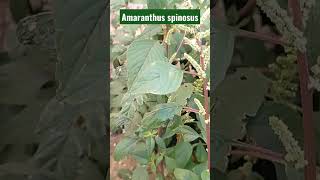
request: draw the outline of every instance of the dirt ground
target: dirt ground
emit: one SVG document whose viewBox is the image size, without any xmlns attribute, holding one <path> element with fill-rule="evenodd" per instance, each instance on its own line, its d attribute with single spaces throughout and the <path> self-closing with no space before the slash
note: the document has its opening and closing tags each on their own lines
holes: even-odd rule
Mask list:
<svg viewBox="0 0 320 180">
<path fill-rule="evenodd" d="M 121 161 L 116 161 L 113 159 L 113 155 L 116 144 L 120 141 L 123 136 L 122 134 L 117 134 L 119 135 L 110 135 L 110 155 L 111 153 L 110 162 L 110 180 L 121 180 L 123 179 L 118 176 L 118 170 L 123 169 L 129 169 L 131 172 L 136 166 L 136 161 L 130 158 L 127 158 Z"/>
</svg>

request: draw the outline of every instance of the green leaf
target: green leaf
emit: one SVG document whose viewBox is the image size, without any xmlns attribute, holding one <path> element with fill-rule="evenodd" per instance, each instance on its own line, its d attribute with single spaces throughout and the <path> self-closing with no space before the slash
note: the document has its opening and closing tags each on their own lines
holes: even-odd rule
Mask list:
<svg viewBox="0 0 320 180">
<path fill-rule="evenodd" d="M 153 137 L 149 137 L 148 139 L 147 137 L 146 144 L 149 157 L 150 156 L 151 156 L 152 153 L 155 147 L 155 139 L 154 141 Z"/>
<path fill-rule="evenodd" d="M 161 9 L 165 8 L 167 4 L 167 0 L 147 0 L 147 3 L 148 9 Z"/>
<path fill-rule="evenodd" d="M 152 40 L 138 40 L 133 42 L 129 48 L 127 53 L 128 63 L 128 83 L 129 93 L 134 94 L 144 94 L 148 93 L 164 95 L 176 91 L 179 87 L 182 81 L 183 76 L 183 72 L 175 66 L 171 65 L 168 61 L 164 54 L 164 48 L 160 45 L 158 41 Z"/>
<path fill-rule="evenodd" d="M 208 170 L 204 170 L 201 174 L 201 180 L 210 180 L 210 172 Z"/>
<path fill-rule="evenodd" d="M 189 161 L 191 157 L 193 149 L 192 148 L 191 144 L 187 142 L 181 142 L 177 144 L 175 148 L 175 157 L 177 165 L 177 167 L 182 168 L 184 168 Z"/>
<path fill-rule="evenodd" d="M 193 92 L 193 85 L 190 83 L 186 83 L 182 85 L 181 85 L 177 91 L 171 94 L 170 98 L 172 103 L 173 102 L 174 102 L 181 106 L 183 106 L 187 104 L 187 99 L 190 98 Z"/>
<path fill-rule="evenodd" d="M 176 168 L 174 171 L 174 175 L 177 179 L 178 180 L 200 180 L 200 179 L 196 174 L 189 170 L 185 169 Z"/>
<path fill-rule="evenodd" d="M 73 0 L 69 0 L 67 3 L 63 0 L 55 0 L 53 10 L 57 53 L 59 57 L 56 68 L 55 79 L 59 85 L 56 97 L 52 99 L 42 114 L 37 128 L 37 132 L 41 140 L 34 159 L 42 168 L 48 168 L 57 175 L 56 179 L 64 179 L 73 180 L 78 179 L 84 169 L 82 159 L 91 156 L 90 150 L 92 145 L 101 144 L 105 136 L 106 112 L 107 108 L 106 99 L 108 98 L 105 87 L 109 78 L 106 58 L 108 55 L 106 50 L 108 42 L 106 34 L 107 30 L 106 1 L 102 0 L 83 1 Z M 101 150 L 96 152 L 102 157 L 106 157 L 106 146 L 100 146 Z M 105 163 L 102 171 L 106 171 Z M 56 165 L 52 168 L 52 162 Z"/>
<path fill-rule="evenodd" d="M 213 123 L 215 124 L 214 128 L 220 132 L 225 138 L 230 139 L 236 139 L 240 138 L 245 134 L 242 127 L 244 123 L 243 120 L 248 116 L 254 116 L 258 110 L 264 100 L 264 97 L 267 92 L 268 86 L 268 82 L 266 78 L 259 72 L 253 69 L 239 68 L 235 73 L 229 76 L 219 85 L 215 91 L 214 95 L 217 100 L 216 103 L 214 119 L 218 119 Z M 247 105 L 242 105 L 245 103 Z"/>
<path fill-rule="evenodd" d="M 133 159 L 134 157 L 136 161 L 142 165 L 147 165 L 148 161 L 149 163 L 150 156 L 148 154 L 147 148 L 145 143 L 139 143 L 131 150 L 130 155 L 132 155 Z"/>
<path fill-rule="evenodd" d="M 202 144 L 198 144 L 196 147 L 195 154 L 196 157 L 199 162 L 204 162 L 208 161 L 208 152 L 207 152 Z"/>
<path fill-rule="evenodd" d="M 118 161 L 122 159 L 127 155 L 131 153 L 131 152 L 134 148 L 137 143 L 137 139 L 128 137 L 127 137 L 123 139 L 116 145 L 114 153 L 114 158 L 117 162 Z"/>
<path fill-rule="evenodd" d="M 176 160 L 167 156 L 165 156 L 165 159 L 166 169 L 167 167 L 169 171 L 172 171 L 177 167 Z"/>
<path fill-rule="evenodd" d="M 193 172 L 200 176 L 202 175 L 200 174 L 204 171 L 208 170 L 208 163 L 206 160 L 206 162 L 199 164 L 195 165 L 192 169 Z"/>
<path fill-rule="evenodd" d="M 215 89 L 224 78 L 228 68 L 231 63 L 232 58 L 233 54 L 235 40 L 235 36 L 233 32 L 223 26 L 219 26 L 218 22 L 214 22 L 214 25 L 218 27 L 215 29 L 214 40 L 214 49 L 212 69 L 211 70 L 214 74 L 213 73 L 212 85 Z"/>
<path fill-rule="evenodd" d="M 154 36 L 158 34 L 162 31 L 162 29 L 161 25 L 155 25 L 151 24 L 147 26 L 141 34 L 142 35 L 139 35 L 136 39 L 136 40 L 139 39 L 150 39 Z"/>
<path fill-rule="evenodd" d="M 184 125 L 180 127 L 179 126 L 178 132 L 182 134 L 184 141 L 189 142 L 193 141 L 200 137 L 200 135 L 193 129 L 189 126 Z"/>
<path fill-rule="evenodd" d="M 265 67 L 269 64 L 273 63 L 275 58 L 275 56 L 272 51 L 267 49 L 265 46 L 264 42 L 258 40 L 246 38 L 242 38 L 238 43 L 238 50 L 240 54 L 241 58 L 241 65 L 246 66 Z"/>
<path fill-rule="evenodd" d="M 48 51 L 39 51 L 38 47 L 27 50 L 24 55 L 20 53 L 13 58 L 10 63 L 7 63 L 1 66 L 0 67 L 0 85 L 1 83 L 0 92 L 1 96 L 0 99 L 0 103 L 5 104 L 17 104 L 26 105 L 30 103 L 34 103 L 38 100 L 41 95 L 41 87 L 47 83 L 48 81 L 53 80 L 54 72 L 54 64 L 48 56 Z"/>
<path fill-rule="evenodd" d="M 142 121 L 143 126 L 147 128 L 153 128 L 158 127 L 164 122 L 170 119 L 173 119 L 174 115 L 176 115 L 181 112 L 181 107 L 178 106 L 174 103 L 167 103 L 165 104 L 160 104 L 156 106 L 154 110 L 145 114 Z"/>
<path fill-rule="evenodd" d="M 142 166 L 138 167 L 133 171 L 132 180 L 148 180 L 149 178 L 149 177 L 146 167 L 140 167 Z"/>
<path fill-rule="evenodd" d="M 166 147 L 166 145 L 164 141 L 161 137 L 157 136 L 155 138 L 157 144 L 161 149 L 165 149 Z"/>
</svg>

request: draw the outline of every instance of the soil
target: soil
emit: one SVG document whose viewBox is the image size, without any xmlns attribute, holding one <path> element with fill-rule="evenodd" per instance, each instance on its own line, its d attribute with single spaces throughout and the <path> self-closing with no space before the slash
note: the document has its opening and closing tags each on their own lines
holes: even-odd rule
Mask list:
<svg viewBox="0 0 320 180">
<path fill-rule="evenodd" d="M 110 180 L 121 180 L 123 179 L 118 176 L 118 171 L 121 169 L 129 169 L 131 172 L 136 167 L 136 163 L 134 159 L 130 158 L 126 158 L 126 159 L 120 161 L 116 161 L 113 159 L 113 155 L 116 144 L 122 139 L 123 135 L 124 134 L 118 134 L 112 135 L 111 133 L 110 138 L 110 155 L 111 153 L 110 160 Z"/>
</svg>

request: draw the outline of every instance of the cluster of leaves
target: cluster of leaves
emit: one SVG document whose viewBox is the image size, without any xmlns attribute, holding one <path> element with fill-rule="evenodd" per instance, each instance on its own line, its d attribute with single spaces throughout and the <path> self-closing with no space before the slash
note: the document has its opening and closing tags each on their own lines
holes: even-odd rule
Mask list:
<svg viewBox="0 0 320 180">
<path fill-rule="evenodd" d="M 304 165 L 303 150 L 299 150 L 298 154 L 294 154 L 292 149 L 303 149 L 304 141 L 304 132 L 302 124 L 302 114 L 297 59 L 297 50 L 306 51 L 312 72 L 316 72 L 316 62 L 319 52 L 319 45 L 314 39 L 319 26 L 319 2 L 312 9 L 313 1 L 303 1 L 301 8 L 304 13 L 310 12 L 309 17 L 304 19 L 306 28 L 303 32 L 295 32 L 300 30 L 294 27 L 292 19 L 287 14 L 287 1 L 277 0 L 256 1 L 259 6 L 255 6 L 255 1 L 239 1 L 219 0 L 214 8 L 214 32 L 213 37 L 215 46 L 213 57 L 213 94 L 214 102 L 212 122 L 213 130 L 213 152 L 215 156 L 211 158 L 214 170 L 213 174 L 215 179 L 257 179 L 300 180 L 304 179 L 303 170 Z M 315 105 L 313 110 L 316 135 L 317 143 L 320 137 L 319 120 L 319 109 Z M 319 155 L 319 142 L 316 146 L 317 154 L 316 166 L 320 166 Z M 314 104 L 319 103 L 320 98 L 314 95 Z M 300 165 L 289 161 L 299 158 Z M 279 121 L 269 124 L 270 117 Z M 307 40 L 307 46 L 301 46 L 303 39 Z M 265 160 L 271 161 L 270 165 L 265 166 Z M 284 124 L 283 128 L 279 130 L 278 124 Z M 304 3 L 312 5 L 307 7 L 303 6 Z"/>
<path fill-rule="evenodd" d="M 205 99 L 210 100 L 204 94 L 209 88 L 204 90 L 203 84 L 209 80 L 209 65 L 210 34 L 205 32 L 209 32 L 209 1 L 192 0 L 187 2 L 183 1 L 155 1 L 139 2 L 142 6 L 150 8 L 193 8 L 201 10 L 202 25 L 120 25 L 118 14 L 120 8 L 130 8 L 137 3 L 118 1 L 113 0 L 110 5 L 115 14 L 111 28 L 112 65 L 111 84 L 111 123 L 113 130 L 123 129 L 125 136 L 116 146 L 114 154 L 115 160 L 120 160 L 129 156 L 133 157 L 140 165 L 132 172 L 132 179 L 147 179 L 153 177 L 157 179 L 184 179 L 205 180 L 209 179 L 206 124 L 209 119 L 205 114 L 210 112 L 204 110 Z M 201 82 L 203 87 L 196 85 L 197 82 Z"/>
<path fill-rule="evenodd" d="M 105 90 L 108 79 L 106 75 L 108 71 L 106 59 L 107 29 L 107 17 L 106 13 L 107 2 L 103 0 L 94 0 L 86 1 L 72 0 L 67 2 L 60 0 L 54 0 L 53 12 L 37 12 L 27 13 L 29 6 L 25 6 L 25 1 L 12 1 L 11 11 L 17 23 L 17 29 L 12 32 L 11 47 L 9 53 L 11 58 L 5 64 L 1 64 L 1 86 L 0 90 L 1 96 L 0 105 L 1 117 L 1 152 L 0 179 L 29 179 L 60 180 L 91 179 L 104 180 L 107 173 L 107 160 L 108 154 L 105 128 L 107 116 L 107 94 Z"/>
</svg>

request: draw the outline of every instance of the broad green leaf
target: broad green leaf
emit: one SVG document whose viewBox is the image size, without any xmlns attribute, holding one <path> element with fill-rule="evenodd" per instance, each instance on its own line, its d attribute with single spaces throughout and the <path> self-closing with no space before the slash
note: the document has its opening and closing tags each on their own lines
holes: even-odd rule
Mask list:
<svg viewBox="0 0 320 180">
<path fill-rule="evenodd" d="M 117 161 L 121 160 L 123 158 L 127 155 L 131 153 L 131 152 L 135 147 L 135 146 L 137 143 L 137 139 L 128 137 L 123 139 L 116 145 L 114 153 L 114 159 Z"/>
<path fill-rule="evenodd" d="M 189 142 L 193 141 L 200 137 L 198 133 L 193 129 L 189 126 L 184 125 L 180 127 L 179 126 L 178 132 L 182 134 L 184 141 Z"/>
<path fill-rule="evenodd" d="M 147 148 L 145 143 L 139 143 L 131 150 L 130 154 L 139 164 L 143 165 L 147 165 L 148 161 L 149 163 L 150 156 L 148 154 Z"/>
<path fill-rule="evenodd" d="M 196 174 L 189 170 L 185 169 L 176 168 L 174 171 L 174 176 L 175 176 L 177 180 L 200 180 L 200 179 Z"/>
<path fill-rule="evenodd" d="M 167 167 L 169 171 L 172 171 L 177 167 L 176 160 L 170 157 L 166 156 L 165 157 L 165 161 L 166 169 Z"/>
<path fill-rule="evenodd" d="M 218 130 L 225 138 L 230 139 L 237 139 L 242 137 L 244 133 L 242 126 L 244 125 L 243 119 L 247 116 L 254 116 L 258 110 L 263 101 L 268 88 L 268 82 L 266 78 L 259 72 L 253 69 L 239 68 L 235 73 L 227 77 L 217 88 L 214 93 L 215 98 L 217 99 L 216 102 L 215 112 L 213 121 L 214 125 L 214 129 Z"/>
<path fill-rule="evenodd" d="M 170 98 L 171 102 L 174 102 L 181 106 L 183 106 L 187 104 L 187 99 L 190 98 L 193 92 L 193 85 L 190 83 L 184 83 L 186 84 L 182 84 L 177 91 L 171 94 Z"/>
<path fill-rule="evenodd" d="M 174 103 L 168 103 L 164 104 L 161 104 L 157 105 L 155 109 L 152 111 L 145 114 L 143 118 L 142 123 L 146 128 L 157 127 L 163 123 L 164 122 L 170 119 L 173 119 L 174 115 L 176 115 L 181 112 L 181 107 L 178 106 Z"/>
<path fill-rule="evenodd" d="M 193 172 L 199 176 L 201 176 L 201 173 L 204 171 L 208 170 L 208 163 L 206 160 L 206 162 L 199 164 L 195 165 L 192 169 Z"/>
<path fill-rule="evenodd" d="M 144 94 L 148 93 L 157 94 L 166 94 L 171 93 L 177 90 L 182 82 L 183 74 L 181 70 L 174 66 L 170 64 L 164 54 L 164 48 L 160 45 L 158 41 L 152 40 L 138 40 L 133 42 L 129 48 L 127 53 L 128 63 L 128 83 L 129 93 L 134 94 Z"/>
<path fill-rule="evenodd" d="M 180 116 L 175 116 L 172 121 L 169 122 L 166 128 L 166 132 L 165 133 L 162 137 L 164 139 L 170 138 L 171 137 L 176 134 L 179 129 L 179 127 L 183 125 L 183 123 Z"/>
<path fill-rule="evenodd" d="M 149 177 L 146 167 L 140 167 L 142 166 L 138 167 L 133 171 L 132 180 L 149 180 L 149 178 L 147 177 Z"/>
<path fill-rule="evenodd" d="M 216 27 L 214 36 L 212 36 L 212 42 L 214 42 L 214 47 L 213 60 L 212 69 L 211 71 L 213 72 L 211 80 L 212 80 L 212 85 L 214 89 L 218 86 L 218 85 L 225 77 L 228 68 L 231 63 L 233 52 L 235 40 L 235 34 L 230 30 L 221 26 L 218 23 L 220 22 L 214 22 L 214 27 Z"/>
<path fill-rule="evenodd" d="M 195 153 L 196 159 L 197 157 L 198 162 L 204 162 L 208 161 L 208 152 L 207 152 L 202 144 L 198 144 L 196 147 Z"/>
<path fill-rule="evenodd" d="M 147 26 L 141 34 L 142 35 L 139 35 L 136 39 L 136 40 L 139 39 L 150 39 L 155 35 L 159 34 L 162 30 L 162 29 L 161 25 L 157 25 L 157 24 L 155 25 L 151 24 Z"/>
<path fill-rule="evenodd" d="M 177 167 L 182 168 L 184 168 L 189 161 L 191 157 L 193 149 L 192 148 L 191 144 L 187 142 L 181 142 L 177 144 L 175 148 L 175 158 L 177 165 Z"/>
<path fill-rule="evenodd" d="M 41 87 L 54 78 L 54 63 L 50 61 L 50 58 L 48 58 L 48 51 L 42 51 L 36 48 L 32 48 L 25 52 L 25 55 L 21 54 L 15 56 L 10 62 L 0 66 L 0 85 L 1 83 L 0 92 L 1 96 L 0 99 L 0 103 L 5 104 L 15 104 L 26 105 L 30 103 L 34 103 L 38 98 L 41 94 Z"/>
<path fill-rule="evenodd" d="M 53 12 L 57 52 L 59 59 L 57 63 L 55 78 L 58 82 L 59 86 L 56 97 L 52 99 L 42 114 L 39 121 L 37 131 L 41 141 L 34 158 L 40 167 L 47 168 L 55 161 L 55 166 L 49 169 L 56 174 L 58 179 L 64 179 L 73 180 L 78 179 L 83 168 L 81 159 L 91 156 L 89 148 L 94 144 L 102 144 L 101 140 L 105 138 L 105 134 L 106 112 L 107 108 L 106 100 L 108 97 L 106 91 L 106 85 L 109 78 L 107 73 L 108 69 L 106 58 L 108 55 L 106 50 L 107 38 L 106 34 L 107 30 L 106 1 L 102 0 L 81 1 L 75 0 L 63 1 L 65 0 L 55 0 L 53 4 Z M 100 155 L 106 157 L 106 147 L 101 146 Z M 108 167 L 101 167 L 102 171 L 106 171 Z"/>
<path fill-rule="evenodd" d="M 267 49 L 264 42 L 258 40 L 246 38 L 241 38 L 243 39 L 239 39 L 238 46 L 237 50 L 239 51 L 241 58 L 241 65 L 246 66 L 265 67 L 269 64 L 273 63 L 275 58 L 275 56 L 272 51 Z"/>
</svg>

